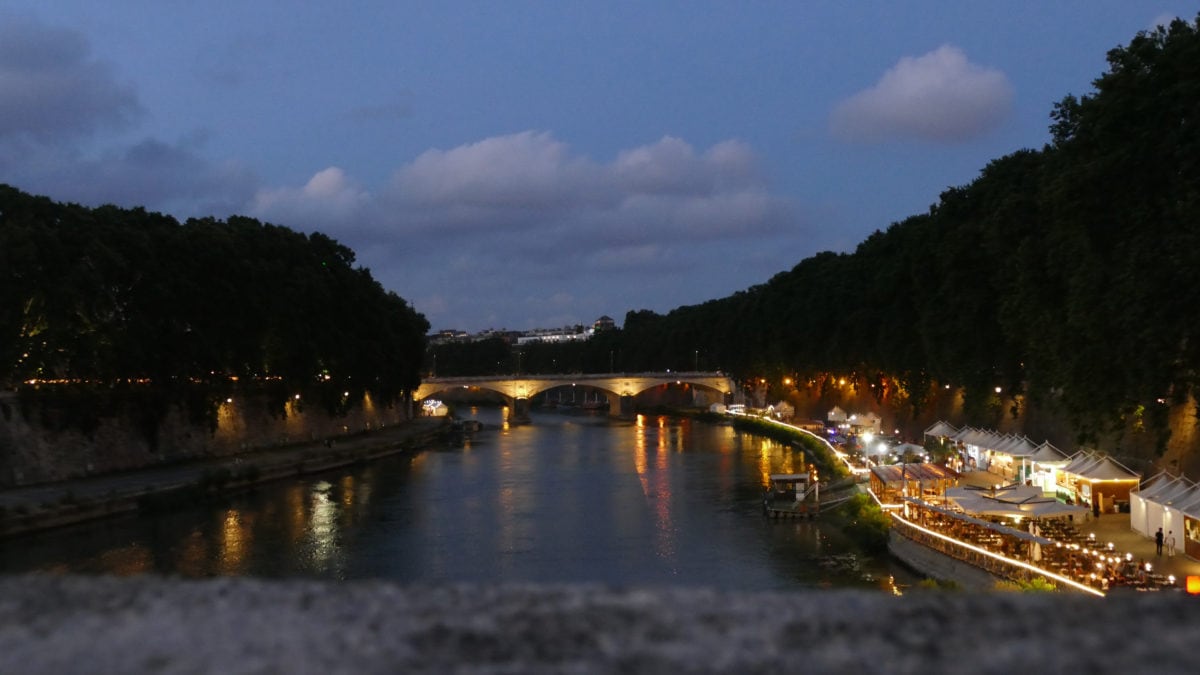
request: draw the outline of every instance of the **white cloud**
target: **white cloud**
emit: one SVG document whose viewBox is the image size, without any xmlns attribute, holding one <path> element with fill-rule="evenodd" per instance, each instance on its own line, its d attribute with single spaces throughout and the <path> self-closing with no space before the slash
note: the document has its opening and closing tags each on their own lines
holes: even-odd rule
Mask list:
<svg viewBox="0 0 1200 675">
<path fill-rule="evenodd" d="M 370 204 L 370 195 L 356 183 L 347 177 L 344 171 L 337 167 L 329 167 L 316 173 L 300 188 L 280 188 L 260 190 L 255 196 L 250 207 L 251 214 L 276 222 L 319 224 L 327 228 L 331 226 L 335 228 L 356 218 L 361 217 Z"/>
<path fill-rule="evenodd" d="M 992 130 L 1007 118 L 1012 108 L 1013 88 L 1004 72 L 970 63 L 960 48 L 946 45 L 920 57 L 905 57 L 885 73 L 875 85 L 852 96 L 839 104 L 832 113 L 831 128 L 834 134 L 844 140 L 870 142 L 903 139 L 955 142 L 971 139 Z"/>
<path fill-rule="evenodd" d="M 1154 18 L 1147 29 L 1148 31 L 1153 32 L 1159 27 L 1168 28 L 1173 21 L 1179 17 L 1175 14 L 1169 13 L 1163 13 Z"/>
<path fill-rule="evenodd" d="M 447 150 L 430 150 L 397 171 L 386 198 L 388 212 L 396 215 L 388 228 L 467 232 L 522 231 L 567 238 L 638 241 L 685 236 L 722 237 L 775 229 L 785 209 L 783 202 L 767 192 L 755 170 L 756 161 L 749 147 L 737 141 L 725 141 L 700 154 L 680 138 L 666 137 L 654 143 L 622 151 L 606 165 L 572 153 L 567 145 L 544 132 L 526 132 L 486 139 Z"/>
<path fill-rule="evenodd" d="M 601 289 L 608 295 L 631 298 L 617 306 L 589 307 L 573 320 L 589 322 L 601 313 L 619 314 L 632 306 L 649 286 L 673 286 L 667 278 L 711 267 L 714 256 L 735 267 L 738 257 L 729 254 L 732 242 L 797 234 L 791 204 L 770 192 L 759 173 L 754 152 L 741 141 L 728 140 L 699 152 L 684 140 L 670 136 L 619 152 L 605 163 L 580 154 L 546 132 L 528 131 L 489 138 L 447 149 L 430 149 L 397 169 L 388 184 L 376 194 L 367 193 L 340 169 L 325 169 L 302 187 L 262 190 L 254 201 L 254 216 L 304 230 L 321 230 L 364 252 L 358 256 L 387 286 L 426 300 L 416 305 L 436 326 L 452 323 L 445 316 L 527 316 L 530 325 L 549 325 L 535 319 L 537 307 L 524 306 L 515 297 L 538 297 L 545 317 L 566 317 L 568 309 L 553 299 L 555 291 L 577 299 Z M 668 291 L 684 299 L 701 292 L 688 287 Z"/>
<path fill-rule="evenodd" d="M 447 150 L 430 149 L 396 172 L 393 183 L 394 195 L 401 201 L 416 205 L 433 205 L 495 209 L 525 209 L 546 208 L 575 202 L 595 187 L 595 168 L 587 159 L 570 156 L 566 145 L 552 138 L 549 133 L 526 132 L 493 137 Z"/>
</svg>

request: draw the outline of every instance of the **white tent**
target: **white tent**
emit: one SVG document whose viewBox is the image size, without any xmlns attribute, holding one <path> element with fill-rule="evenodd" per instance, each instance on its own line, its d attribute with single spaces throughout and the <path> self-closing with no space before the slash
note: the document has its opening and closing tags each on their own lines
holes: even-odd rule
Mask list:
<svg viewBox="0 0 1200 675">
<path fill-rule="evenodd" d="M 1141 493 L 1145 509 L 1144 525 L 1145 529 L 1138 531 L 1145 536 L 1152 536 L 1156 530 L 1164 525 L 1166 508 L 1175 502 L 1193 489 L 1195 484 L 1182 477 L 1179 477 L 1164 483 L 1150 491 L 1146 491 Z M 1131 521 L 1131 526 L 1136 530 L 1135 524 Z"/>
<path fill-rule="evenodd" d="M 924 447 L 913 443 L 902 443 L 889 449 L 890 452 L 899 455 L 909 452 L 919 455 L 923 455 L 927 452 Z"/>
<path fill-rule="evenodd" d="M 1147 507 L 1147 500 L 1153 500 L 1154 496 L 1166 486 L 1179 480 L 1165 472 L 1161 472 L 1142 482 L 1138 489 L 1131 491 L 1130 498 L 1130 519 L 1131 529 L 1144 535 L 1147 535 L 1154 530 L 1149 529 Z"/>
<path fill-rule="evenodd" d="M 1095 481 L 1124 481 L 1135 480 L 1139 478 L 1139 474 L 1108 456 L 1099 456 L 1096 462 L 1073 472 L 1082 478 Z"/>
<path fill-rule="evenodd" d="M 1170 503 L 1164 505 L 1164 514 L 1162 524 L 1164 535 L 1172 533 L 1181 548 L 1184 536 L 1184 515 L 1190 515 L 1200 508 L 1200 484 L 1193 483 L 1190 490 L 1178 497 Z"/>
<path fill-rule="evenodd" d="M 1036 450 L 1029 455 L 1030 461 L 1040 465 L 1051 466 L 1058 468 L 1065 466 L 1069 460 L 1068 456 L 1047 441 L 1042 443 Z"/>
<path fill-rule="evenodd" d="M 950 437 L 957 433 L 958 429 L 944 421 L 938 421 L 923 432 L 925 436 Z"/>
</svg>

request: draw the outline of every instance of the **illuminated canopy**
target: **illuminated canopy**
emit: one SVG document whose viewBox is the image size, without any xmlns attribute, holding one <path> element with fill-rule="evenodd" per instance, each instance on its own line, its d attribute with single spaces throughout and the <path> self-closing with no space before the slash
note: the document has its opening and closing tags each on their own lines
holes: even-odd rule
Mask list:
<svg viewBox="0 0 1200 675">
<path fill-rule="evenodd" d="M 1022 485 L 1012 485 L 994 489 L 964 486 L 946 489 L 945 498 L 968 514 L 978 516 L 998 516 L 1014 518 L 1055 518 L 1086 513 L 1088 508 L 1064 504 L 1053 498 L 1044 496 L 1041 487 Z"/>
</svg>

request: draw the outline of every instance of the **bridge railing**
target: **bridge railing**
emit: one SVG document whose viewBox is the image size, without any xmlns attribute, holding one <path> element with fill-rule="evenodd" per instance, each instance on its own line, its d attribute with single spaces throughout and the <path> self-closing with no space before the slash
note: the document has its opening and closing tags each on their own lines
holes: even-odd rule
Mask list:
<svg viewBox="0 0 1200 675">
<path fill-rule="evenodd" d="M 551 380 L 561 380 L 568 381 L 584 379 L 644 378 L 665 379 L 698 378 L 728 378 L 725 374 L 719 371 L 666 371 L 662 372 L 624 372 L 602 373 L 527 373 L 463 376 L 448 376 L 444 377 L 436 376 L 424 378 L 423 381 L 430 382 L 447 383 L 477 381 L 526 379 Z"/>
</svg>

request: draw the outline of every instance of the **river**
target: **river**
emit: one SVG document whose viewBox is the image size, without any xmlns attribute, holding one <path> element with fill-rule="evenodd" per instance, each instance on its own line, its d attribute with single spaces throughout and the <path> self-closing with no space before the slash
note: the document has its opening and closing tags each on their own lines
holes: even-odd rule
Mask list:
<svg viewBox="0 0 1200 675">
<path fill-rule="evenodd" d="M 275 578 L 388 579 L 403 583 L 481 582 L 591 583 L 617 587 L 678 586 L 754 591 L 831 587 L 864 587 L 894 591 L 916 579 L 889 559 L 854 555 L 851 543 L 827 520 L 772 520 L 762 517 L 759 500 L 768 474 L 803 470 L 804 455 L 788 446 L 722 426 L 656 416 L 621 422 L 598 415 L 534 411 L 531 424 L 508 425 L 501 409 L 462 409 L 459 414 L 481 420 L 485 428 L 459 443 L 337 471 L 259 487 L 252 492 L 166 514 L 129 516 L 0 541 L 0 573 L 45 572 L 126 575 L 152 573 L 189 577 L 228 575 Z"/>
</svg>

